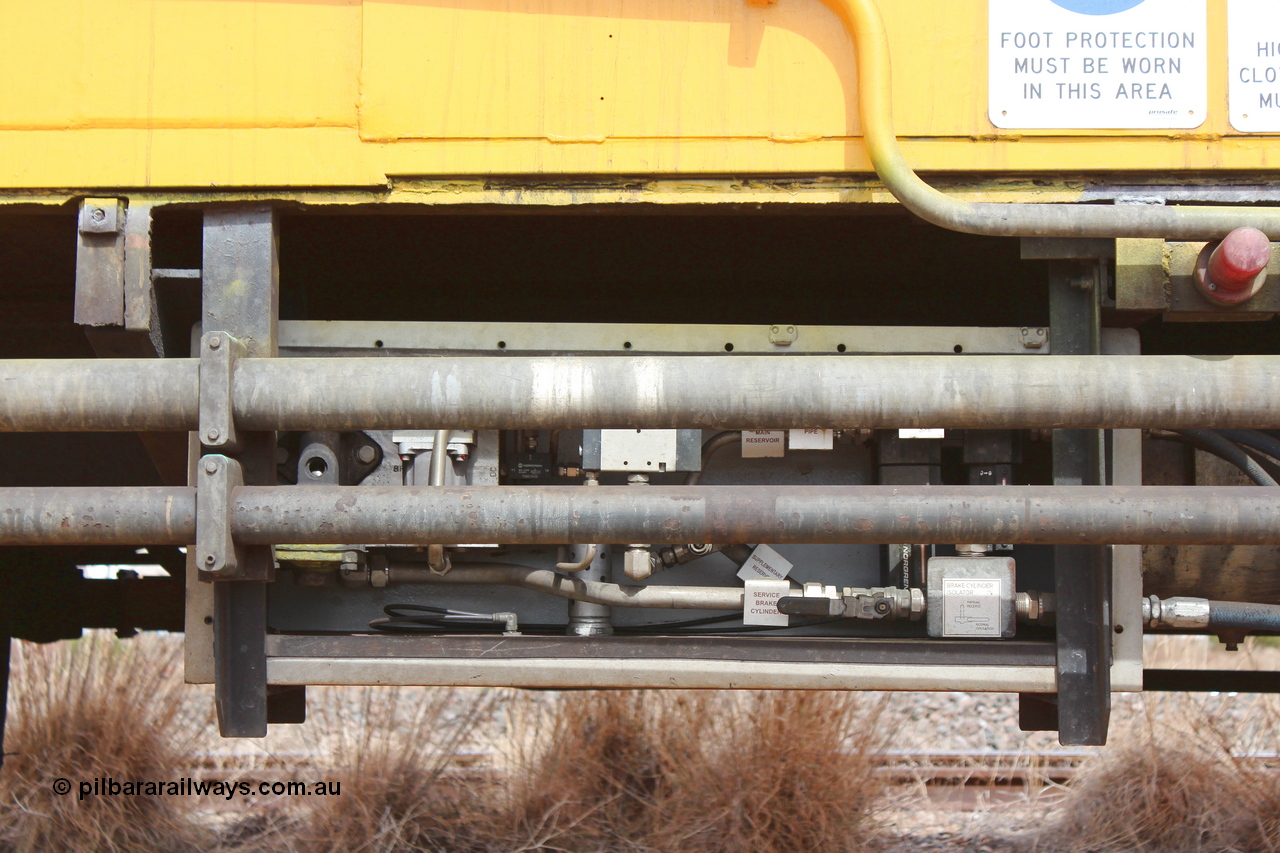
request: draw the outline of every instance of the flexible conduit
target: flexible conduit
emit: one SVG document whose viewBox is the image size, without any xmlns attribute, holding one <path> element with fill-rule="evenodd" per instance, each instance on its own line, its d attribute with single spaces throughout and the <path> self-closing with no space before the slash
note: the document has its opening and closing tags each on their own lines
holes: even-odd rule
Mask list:
<svg viewBox="0 0 1280 853">
<path fill-rule="evenodd" d="M 838 13 L 855 42 L 859 84 L 859 105 L 863 137 L 874 169 L 887 188 L 908 210 L 926 221 L 951 230 L 983 235 L 1050 237 L 1139 237 L 1190 240 L 1220 239 L 1237 227 L 1251 226 L 1265 232 L 1271 240 L 1280 239 L 1280 208 L 1227 206 L 1095 205 L 969 202 L 950 197 L 925 183 L 914 171 L 902 153 L 893 128 L 890 52 L 887 35 L 875 0 L 823 0 Z"/>
</svg>

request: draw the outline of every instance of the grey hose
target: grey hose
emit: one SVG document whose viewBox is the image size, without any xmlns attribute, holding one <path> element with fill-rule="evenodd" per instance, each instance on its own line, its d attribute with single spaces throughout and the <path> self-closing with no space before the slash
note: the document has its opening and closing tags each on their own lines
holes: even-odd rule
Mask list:
<svg viewBox="0 0 1280 853">
<path fill-rule="evenodd" d="M 1209 628 L 1214 629 L 1239 629 L 1249 631 L 1257 631 L 1280 632 L 1280 605 L 1270 604 L 1239 602 L 1209 601 Z"/>
<path fill-rule="evenodd" d="M 734 430 L 719 433 L 706 441 L 703 446 L 701 457 L 703 470 L 713 454 L 726 445 L 741 442 L 742 438 L 742 431 Z M 702 470 L 688 474 L 684 485 L 699 485 L 702 477 Z"/>
<path fill-rule="evenodd" d="M 1235 442 L 1262 452 L 1276 459 L 1280 459 L 1280 440 L 1257 430 L 1239 429 L 1224 429 L 1217 432 Z"/>
<path fill-rule="evenodd" d="M 1280 484 L 1270 475 L 1252 458 L 1233 442 L 1211 430 L 1188 429 L 1173 431 L 1152 431 L 1151 436 L 1158 439 L 1180 441 L 1191 445 L 1224 459 L 1242 471 L 1257 485 L 1275 487 Z"/>
</svg>

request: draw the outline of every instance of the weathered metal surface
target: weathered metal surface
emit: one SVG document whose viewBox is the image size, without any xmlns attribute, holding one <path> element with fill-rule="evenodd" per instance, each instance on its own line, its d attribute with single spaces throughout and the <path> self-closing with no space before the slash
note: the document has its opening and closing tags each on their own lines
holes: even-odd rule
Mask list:
<svg viewBox="0 0 1280 853">
<path fill-rule="evenodd" d="M 197 423 L 199 382 L 197 359 L 110 359 L 76 360 L 33 359 L 0 361 L 0 431 L 184 431 L 194 429 Z"/>
<path fill-rule="evenodd" d="M 1049 544 L 1210 543 L 1233 542 L 1280 543 L 1280 491 L 1260 488 L 1048 487 L 954 487 L 652 486 L 644 489 L 625 487 L 496 486 L 481 488 L 368 487 L 284 489 L 246 487 L 233 494 L 232 529 L 244 542 L 370 543 L 441 543 L 496 542 L 513 544 L 602 543 L 874 543 L 904 541 L 919 543 L 1000 542 Z"/>
<path fill-rule="evenodd" d="M 930 428 L 1211 428 L 1280 426 L 1280 356 L 1109 356 L 1102 358 L 1074 356 L 957 358 L 953 356 L 667 357 L 478 357 L 243 359 L 236 366 L 232 402 L 238 427 L 250 430 L 496 428 Z M 198 369 L 196 360 L 0 360 L 0 431 L 188 430 L 197 428 Z"/>
<path fill-rule="evenodd" d="M 308 657 L 380 657 L 410 659 L 459 658 L 527 659 L 548 657 L 590 659 L 604 658 L 633 659 L 647 658 L 728 661 L 945 665 L 1052 666 L 1054 657 L 1053 644 L 1042 641 L 1014 641 L 999 643 L 958 639 L 940 641 L 919 639 L 908 642 L 860 638 L 742 637 L 645 637 L 581 638 L 536 636 L 504 637 L 374 635 L 360 636 L 274 635 L 268 639 L 269 656 Z"/>
<path fill-rule="evenodd" d="M 195 542 L 195 492 L 191 488 L 135 487 L 112 488 L 69 487 L 0 488 L 0 545 L 48 544 L 61 545 L 187 545 Z"/>
<path fill-rule="evenodd" d="M 887 690 L 936 690 L 982 692 L 1054 692 L 1056 672 L 1052 666 L 1015 666 L 924 664 L 905 666 L 900 664 L 779 662 L 716 660 L 684 660 L 677 658 L 564 658 L 549 655 L 541 658 L 493 659 L 472 657 L 421 659 L 382 657 L 268 657 L 268 680 L 270 684 L 399 685 L 434 685 L 480 687 L 525 687 L 537 689 L 620 688 Z"/>
<path fill-rule="evenodd" d="M 206 209 L 203 217 L 202 306 L 202 365 L 219 363 L 217 394 L 201 395 L 202 439 L 236 454 L 245 483 L 272 487 L 277 482 L 276 436 L 270 429 L 249 433 L 235 429 L 230 403 L 230 383 L 234 374 L 233 343 L 238 354 L 269 358 L 276 356 L 279 297 L 276 211 L 268 206 Z M 227 527 L 232 482 L 221 483 L 227 490 L 207 488 L 208 457 L 201 461 L 199 501 L 218 500 L 218 508 L 201 507 L 201 521 L 216 520 L 217 531 L 201 531 L 196 568 L 223 569 L 215 576 L 228 579 L 213 585 L 213 626 L 216 711 L 222 736 L 263 737 L 268 731 L 268 713 L 265 644 L 267 603 L 266 582 L 274 578 L 274 561 L 271 547 L 244 547 L 233 540 Z M 199 590 L 189 571 L 189 594 L 198 600 L 208 594 Z M 218 426 L 224 427 L 231 436 L 218 433 Z M 223 470 L 214 456 L 215 472 Z"/>
<path fill-rule="evenodd" d="M 281 321 L 279 333 L 281 350 L 292 356 L 318 356 L 346 350 L 361 350 L 382 356 L 420 351 L 475 355 L 547 352 L 583 355 L 610 354 L 723 354 L 728 344 L 735 355 L 760 354 L 810 355 L 844 353 L 952 354 L 958 345 L 964 353 L 1049 355 L 1053 351 L 1050 330 L 1043 327 L 864 326 L 796 325 L 777 327 L 794 329 L 794 339 L 783 348 L 770 340 L 774 326 L 738 324 L 519 323 L 508 322 Z M 1027 346 L 1026 335 L 1037 345 Z"/>
<path fill-rule="evenodd" d="M 125 323 L 125 268 L 124 205 L 116 198 L 86 199 L 81 205 L 78 226 L 74 320 L 78 325 L 96 327 L 119 327 Z"/>
<path fill-rule="evenodd" d="M 991 541 L 1036 544 L 1280 544 L 1280 490 L 1257 487 L 1064 487 L 698 486 L 602 486 L 592 490 L 569 486 L 407 487 L 244 487 L 232 493 L 231 532 L 244 544 L 302 543 L 315 544 L 452 544 L 474 542 L 532 544 L 648 542 L 658 544 L 746 542 L 799 543 L 876 543 L 909 540 L 920 544 Z M 195 542 L 195 498 L 193 488 L 0 488 L 0 545 L 71 544 L 190 544 Z"/>
<path fill-rule="evenodd" d="M 1177 356 L 990 356 L 730 357 L 683 357 L 540 357 L 246 359 L 238 365 L 233 392 L 237 423 L 250 429 L 465 428 L 994 428 L 1257 427 L 1280 426 L 1280 356 L 1199 357 Z"/>
</svg>

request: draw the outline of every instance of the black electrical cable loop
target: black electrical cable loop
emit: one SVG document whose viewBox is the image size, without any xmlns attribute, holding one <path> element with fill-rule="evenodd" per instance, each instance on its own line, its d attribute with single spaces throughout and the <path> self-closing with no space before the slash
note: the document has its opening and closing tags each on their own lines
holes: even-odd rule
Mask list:
<svg viewBox="0 0 1280 853">
<path fill-rule="evenodd" d="M 368 624 L 371 629 L 391 633 L 416 633 L 447 630 L 453 633 L 478 633 L 489 634 L 501 630 L 501 626 L 478 619 L 471 621 L 444 618 L 458 611 L 425 605 L 393 604 L 382 608 L 389 618 L 373 620 Z M 841 621 L 837 618 L 810 620 L 787 626 L 757 626 L 735 625 L 716 630 L 688 630 L 716 624 L 741 621 L 741 613 L 690 620 L 615 626 L 615 635 L 660 635 L 672 633 L 680 635 L 714 635 L 783 630 L 799 627 L 814 627 Z M 560 623 L 520 623 L 522 633 L 562 635 L 566 626 Z"/>
<path fill-rule="evenodd" d="M 1269 474 L 1237 444 L 1211 430 L 1200 430 L 1150 430 L 1150 436 L 1155 439 L 1176 441 L 1190 445 L 1223 459 L 1241 470 L 1256 485 L 1272 487 L 1280 486 L 1280 482 Z"/>
</svg>

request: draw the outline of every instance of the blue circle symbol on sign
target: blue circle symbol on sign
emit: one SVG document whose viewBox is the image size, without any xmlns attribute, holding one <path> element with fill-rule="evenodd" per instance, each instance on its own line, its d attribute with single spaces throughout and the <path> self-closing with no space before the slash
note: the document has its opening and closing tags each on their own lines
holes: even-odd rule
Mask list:
<svg viewBox="0 0 1280 853">
<path fill-rule="evenodd" d="M 1145 0 L 1050 0 L 1056 5 L 1074 12 L 1096 16 L 1113 14 L 1125 11 L 1141 4 Z"/>
</svg>

